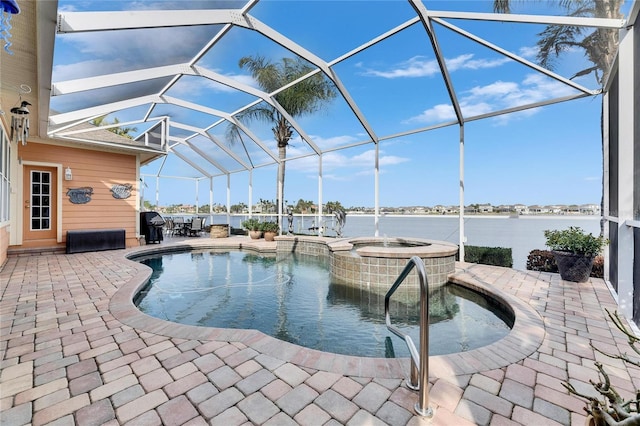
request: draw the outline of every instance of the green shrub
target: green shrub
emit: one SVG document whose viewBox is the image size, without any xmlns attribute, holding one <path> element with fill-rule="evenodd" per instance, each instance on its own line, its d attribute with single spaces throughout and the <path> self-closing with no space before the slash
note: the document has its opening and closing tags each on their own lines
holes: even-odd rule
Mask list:
<svg viewBox="0 0 640 426">
<path fill-rule="evenodd" d="M 279 227 L 277 222 L 268 221 L 261 223 L 261 227 L 260 229 L 264 232 L 276 232 L 276 234 L 279 230 Z"/>
<path fill-rule="evenodd" d="M 609 242 L 602 236 L 597 237 L 590 233 L 588 234 L 579 227 L 572 226 L 564 230 L 545 230 L 544 235 L 546 239 L 546 244 L 551 250 L 571 252 L 575 254 L 583 254 L 589 256 L 595 256 L 601 253 L 604 246 Z"/>
<path fill-rule="evenodd" d="M 245 229 L 251 231 L 260 231 L 262 226 L 259 220 L 255 218 L 250 218 L 243 221 L 242 220 L 241 226 Z"/>
<path fill-rule="evenodd" d="M 530 270 L 543 272 L 558 273 L 558 268 L 553 255 L 551 251 L 545 250 L 534 249 L 529 254 L 527 258 L 526 269 Z M 593 268 L 590 276 L 597 278 L 604 278 L 604 256 L 599 255 L 594 258 Z"/>
<path fill-rule="evenodd" d="M 465 246 L 465 262 L 507 267 L 512 267 L 513 263 L 512 250 L 511 248 L 475 246 Z M 459 260 L 459 254 L 455 257 Z"/>
</svg>

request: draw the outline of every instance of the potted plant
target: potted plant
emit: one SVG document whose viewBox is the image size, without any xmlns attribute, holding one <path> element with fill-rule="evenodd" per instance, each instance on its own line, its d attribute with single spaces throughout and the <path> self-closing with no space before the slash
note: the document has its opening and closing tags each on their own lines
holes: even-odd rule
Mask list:
<svg viewBox="0 0 640 426">
<path fill-rule="evenodd" d="M 261 224 L 259 220 L 254 218 L 250 218 L 245 220 L 240 225 L 249 232 L 249 236 L 253 239 L 258 239 L 262 237 L 262 233 Z"/>
<path fill-rule="evenodd" d="M 608 242 L 602 235 L 597 237 L 590 233 L 587 233 L 579 227 L 573 227 L 563 230 L 545 230 L 546 244 L 552 252 L 562 279 L 564 280 L 578 282 L 586 282 L 590 275 L 594 259 L 596 255 L 600 254 L 603 248 Z"/>
<path fill-rule="evenodd" d="M 264 234 L 264 237 L 266 241 L 274 241 L 274 237 L 276 236 L 279 231 L 279 228 L 278 223 L 269 221 L 262 223 L 262 224 L 261 228 Z"/>
</svg>

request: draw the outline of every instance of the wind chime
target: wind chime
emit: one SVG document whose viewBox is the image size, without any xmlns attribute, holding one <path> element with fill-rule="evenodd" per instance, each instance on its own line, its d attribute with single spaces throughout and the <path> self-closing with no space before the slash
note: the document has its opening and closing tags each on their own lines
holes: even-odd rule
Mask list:
<svg viewBox="0 0 640 426">
<path fill-rule="evenodd" d="M 31 105 L 29 102 L 22 100 L 22 96 L 20 96 L 20 106 L 13 107 L 10 111 L 12 115 L 11 120 L 11 140 L 15 142 L 20 142 L 25 146 L 29 133 L 29 111 L 27 107 Z M 10 49 L 11 44 L 10 40 L 11 36 L 10 31 L 12 27 L 10 23 L 12 15 L 21 13 L 16 0 L 0 0 L 0 42 L 4 42 L 4 49 L 8 54 L 12 55 L 13 53 Z M 24 93 L 31 93 L 31 88 L 22 84 L 21 89 Z"/>
<path fill-rule="evenodd" d="M 11 19 L 11 15 L 18 14 L 20 13 L 20 10 L 16 0 L 0 0 L 0 41 L 4 41 L 4 49 L 7 53 L 12 55 L 13 53 L 10 49 L 11 43 L 9 39 L 11 38 L 10 30 L 12 27 L 10 23 Z"/>
<path fill-rule="evenodd" d="M 26 145 L 29 134 L 29 116 L 30 112 L 27 107 L 31 105 L 28 101 L 21 100 L 19 107 L 13 107 L 10 111 L 12 115 L 11 120 L 11 133 L 10 137 L 13 142 L 19 142 L 23 145 Z"/>
<path fill-rule="evenodd" d="M 29 134 L 29 116 L 30 112 L 28 108 L 32 104 L 27 101 L 23 100 L 22 95 L 31 93 L 31 87 L 26 84 L 20 84 L 19 102 L 19 106 L 15 106 L 10 109 L 11 115 L 10 140 L 15 143 L 19 142 L 23 145 L 26 145 Z"/>
</svg>

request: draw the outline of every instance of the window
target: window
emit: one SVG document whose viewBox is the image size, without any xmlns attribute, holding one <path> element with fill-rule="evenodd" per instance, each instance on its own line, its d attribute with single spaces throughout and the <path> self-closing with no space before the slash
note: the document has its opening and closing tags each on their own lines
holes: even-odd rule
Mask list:
<svg viewBox="0 0 640 426">
<path fill-rule="evenodd" d="M 51 172 L 35 170 L 31 172 L 31 183 L 30 206 L 31 210 L 30 215 L 31 231 L 41 230 L 51 230 L 51 204 L 52 182 Z"/>
<path fill-rule="evenodd" d="M 10 202 L 10 155 L 11 145 L 5 130 L 0 125 L 0 223 L 5 222 L 9 220 Z"/>
</svg>

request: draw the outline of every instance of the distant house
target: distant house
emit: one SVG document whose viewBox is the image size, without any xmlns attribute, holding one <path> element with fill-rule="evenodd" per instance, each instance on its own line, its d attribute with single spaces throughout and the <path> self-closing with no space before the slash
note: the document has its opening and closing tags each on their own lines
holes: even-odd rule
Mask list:
<svg viewBox="0 0 640 426">
<path fill-rule="evenodd" d="M 530 213 L 533 214 L 548 214 L 549 212 L 549 208 L 545 206 L 533 205 L 532 205 L 528 207 Z"/>
<path fill-rule="evenodd" d="M 600 205 L 596 204 L 584 204 L 579 206 L 579 210 L 580 214 L 591 215 L 599 215 L 601 211 Z"/>
<path fill-rule="evenodd" d="M 446 212 L 448 214 L 458 214 L 460 210 L 459 207 L 460 206 L 448 206 Z"/>
<path fill-rule="evenodd" d="M 555 214 L 561 214 L 563 210 L 563 206 L 559 205 L 551 205 L 546 207 L 548 208 L 550 213 Z"/>
<path fill-rule="evenodd" d="M 565 210 L 566 214 L 571 214 L 573 215 L 580 214 L 580 206 L 576 205 L 568 205 L 570 206 L 566 206 Z"/>
<path fill-rule="evenodd" d="M 436 213 L 437 214 L 444 214 L 447 212 L 448 208 L 443 205 L 437 205 L 433 207 L 432 212 Z"/>
<path fill-rule="evenodd" d="M 529 214 L 529 210 L 528 206 L 521 204 L 514 204 L 513 206 L 513 210 L 518 213 L 521 214 Z"/>
</svg>

